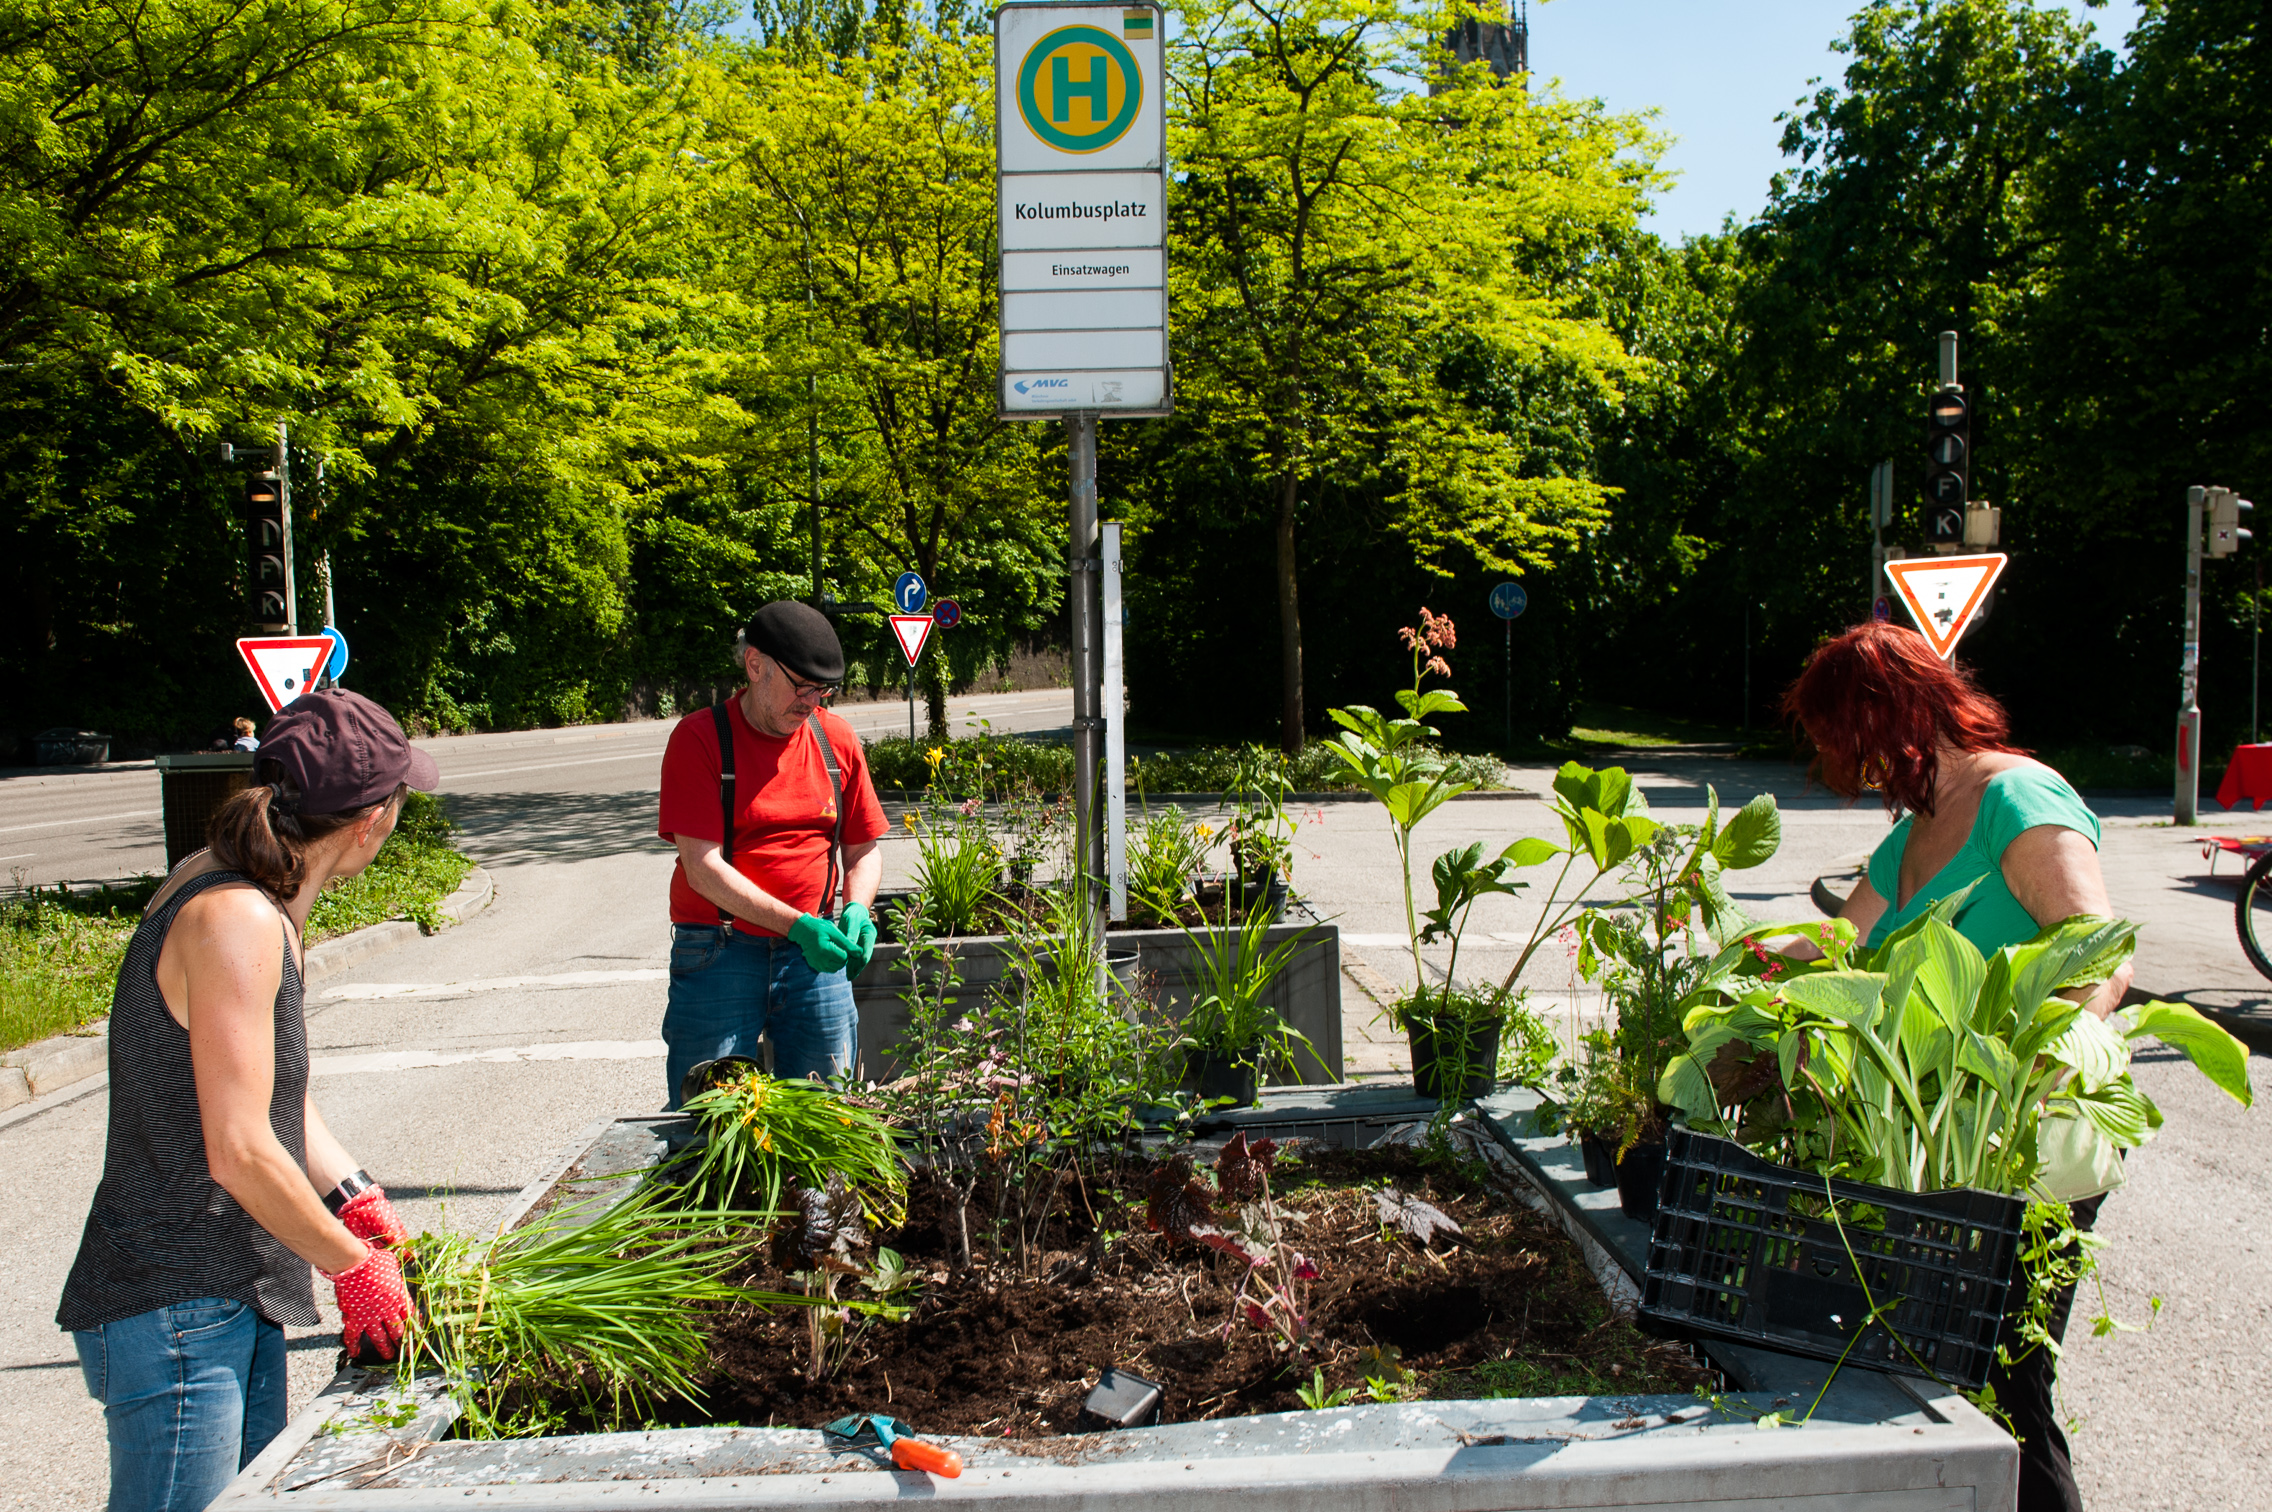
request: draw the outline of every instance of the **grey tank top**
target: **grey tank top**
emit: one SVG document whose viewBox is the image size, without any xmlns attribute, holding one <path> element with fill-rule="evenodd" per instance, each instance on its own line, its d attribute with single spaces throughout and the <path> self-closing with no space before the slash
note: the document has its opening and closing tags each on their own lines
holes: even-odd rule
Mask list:
<svg viewBox="0 0 2272 1512">
<path fill-rule="evenodd" d="M 270 1323 L 300 1327 L 317 1326 L 311 1266 L 257 1224 L 213 1178 L 208 1167 L 187 1033 L 167 1010 L 155 978 L 156 963 L 172 922 L 186 901 L 216 886 L 250 879 L 225 869 L 194 878 L 142 920 L 119 972 L 109 1024 L 109 1114 L 104 1168 L 56 1319 L 65 1330 L 85 1330 L 196 1297 L 245 1301 Z M 282 919 L 284 970 L 274 1008 L 275 1081 L 269 1112 L 271 1129 L 291 1157 L 305 1169 L 304 1101 L 309 1071 L 302 980 L 289 943 L 289 926 Z"/>
</svg>

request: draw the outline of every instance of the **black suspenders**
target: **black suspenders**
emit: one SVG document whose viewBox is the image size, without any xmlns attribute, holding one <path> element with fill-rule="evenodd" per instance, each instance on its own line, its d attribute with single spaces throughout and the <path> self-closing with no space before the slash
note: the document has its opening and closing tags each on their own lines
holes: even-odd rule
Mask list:
<svg viewBox="0 0 2272 1512">
<path fill-rule="evenodd" d="M 837 756 L 822 726 L 819 710 L 815 710 L 807 722 L 820 748 L 834 798 L 834 821 L 828 853 L 828 884 L 821 903 L 822 916 L 834 919 L 841 874 L 840 857 L 844 810 L 842 780 Z M 728 704 L 723 700 L 712 705 L 720 755 L 720 798 L 723 824 L 721 858 L 730 870 L 735 852 L 735 815 L 736 805 L 734 747 Z M 733 914 L 720 907 L 720 929 L 732 928 Z"/>
</svg>

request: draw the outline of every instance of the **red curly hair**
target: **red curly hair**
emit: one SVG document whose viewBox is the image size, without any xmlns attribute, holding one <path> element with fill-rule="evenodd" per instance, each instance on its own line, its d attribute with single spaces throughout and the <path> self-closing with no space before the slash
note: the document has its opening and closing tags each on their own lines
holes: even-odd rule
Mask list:
<svg viewBox="0 0 2272 1512">
<path fill-rule="evenodd" d="M 2010 722 L 2001 704 L 1978 688 L 1969 673 L 1937 658 L 1922 635 L 1908 628 L 1875 621 L 1861 624 L 1821 644 L 1784 695 L 1780 707 L 1816 752 L 1810 775 L 1849 800 L 1873 789 L 1881 791 L 1889 811 L 1933 814 L 1940 745 L 1963 751 L 2026 754 L 2009 743 Z"/>
</svg>

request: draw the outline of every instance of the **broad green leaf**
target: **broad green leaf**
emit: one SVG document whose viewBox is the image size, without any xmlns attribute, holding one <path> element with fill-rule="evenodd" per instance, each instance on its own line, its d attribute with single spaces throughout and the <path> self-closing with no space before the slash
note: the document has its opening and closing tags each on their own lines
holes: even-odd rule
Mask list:
<svg viewBox="0 0 2272 1512">
<path fill-rule="evenodd" d="M 1538 865 L 1569 853 L 1569 847 L 1557 846 L 1543 837 L 1523 837 L 1513 842 L 1502 853 L 1502 857 L 1518 868 Z"/>
<path fill-rule="evenodd" d="M 1847 1024 L 1863 1027 L 1873 1026 L 1880 1016 L 1885 978 L 1872 972 L 1834 971 L 1796 977 L 1781 986 L 1782 995 L 1797 1006 Z"/>
<path fill-rule="evenodd" d="M 1759 794 L 1730 818 L 1712 846 L 1713 851 L 1730 870 L 1741 870 L 1756 867 L 1772 857 L 1780 846 L 1781 820 L 1775 800 L 1771 794 Z"/>
<path fill-rule="evenodd" d="M 1632 790 L 1631 779 L 1626 770 L 1618 766 L 1599 770 L 1594 776 L 1589 806 L 1612 818 L 1620 818 L 1625 815 L 1628 798 Z"/>
<path fill-rule="evenodd" d="M 1392 818 L 1401 828 L 1411 829 L 1456 794 L 1471 790 L 1475 784 L 1463 783 L 1446 783 L 1431 777 L 1427 780 L 1399 782 L 1389 789 L 1383 798 Z"/>
<path fill-rule="evenodd" d="M 2128 1073 L 2129 1045 L 2120 1033 L 2092 1012 L 2084 1011 L 2072 1015 L 2063 1031 L 2047 1047 L 2044 1053 L 2076 1072 L 2076 1084 L 2082 1091 L 2095 1091 Z"/>
<path fill-rule="evenodd" d="M 1454 691 L 1438 688 L 1425 690 L 1415 701 L 1407 690 L 1399 690 L 1397 697 L 1415 721 L 1424 721 L 1439 714 L 1455 712 L 1466 712 L 1466 707 Z"/>
<path fill-rule="evenodd" d="M 1918 958 L 1913 990 L 1922 996 L 1942 1022 L 1952 1029 L 1967 1024 L 1986 980 L 1987 966 L 1977 948 L 1959 932 L 1934 918 L 1912 943 Z"/>
<path fill-rule="evenodd" d="M 2157 1000 L 2117 1015 L 2129 1021 L 2125 1032 L 2131 1040 L 2148 1035 L 2182 1052 L 2212 1083 L 2245 1106 L 2252 1105 L 2253 1091 L 2248 1071 L 2248 1051 L 2235 1037 L 2188 1005 Z"/>
<path fill-rule="evenodd" d="M 2079 1115 L 2089 1120 L 2119 1147 L 2128 1148 L 2144 1144 L 2160 1126 L 2162 1118 L 2157 1108 L 2125 1078 L 2092 1090 L 2079 1089 L 2060 1094 L 2055 1100 L 2072 1106 Z"/>
<path fill-rule="evenodd" d="M 1570 760 L 1559 768 L 1552 782 L 1553 791 L 1567 802 L 1573 810 L 1599 806 L 1591 801 L 1596 795 L 1594 770 Z"/>
</svg>

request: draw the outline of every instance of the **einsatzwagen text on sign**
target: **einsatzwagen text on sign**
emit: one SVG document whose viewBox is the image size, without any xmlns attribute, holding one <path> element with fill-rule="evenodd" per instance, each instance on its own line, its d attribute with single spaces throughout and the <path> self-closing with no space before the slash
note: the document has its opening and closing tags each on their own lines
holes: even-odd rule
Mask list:
<svg viewBox="0 0 2272 1512">
<path fill-rule="evenodd" d="M 1000 409 L 1007 418 L 1040 419 L 1085 409 L 1127 416 L 1169 414 L 1171 406 L 1165 249 L 1163 13 L 1158 5 L 1006 4 L 995 15 L 1001 325 Z"/>
</svg>

